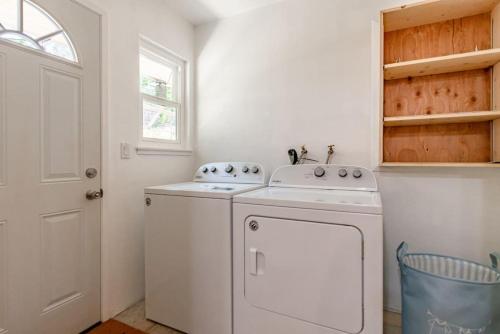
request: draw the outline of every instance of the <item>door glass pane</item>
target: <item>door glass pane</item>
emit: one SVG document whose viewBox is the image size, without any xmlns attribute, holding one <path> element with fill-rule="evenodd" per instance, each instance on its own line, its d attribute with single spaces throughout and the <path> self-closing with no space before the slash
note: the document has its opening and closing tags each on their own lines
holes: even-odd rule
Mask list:
<svg viewBox="0 0 500 334">
<path fill-rule="evenodd" d="M 177 140 L 177 108 L 164 106 L 145 100 L 143 102 L 143 137 L 147 138 L 174 141 Z"/>
<path fill-rule="evenodd" d="M 36 49 L 40 49 L 40 47 L 37 43 L 26 36 L 16 32 L 6 31 L 4 32 L 0 32 L 0 38 L 4 39 L 29 47 Z"/>
<path fill-rule="evenodd" d="M 76 61 L 76 56 L 73 48 L 67 38 L 64 32 L 58 34 L 47 39 L 40 41 L 41 46 L 43 47 L 46 52 L 55 55 L 72 61 Z"/>
<path fill-rule="evenodd" d="M 143 55 L 141 55 L 140 58 L 141 82 L 141 92 L 148 95 L 154 96 L 172 101 L 176 101 L 175 97 L 176 93 L 174 90 L 174 83 L 176 80 L 176 75 L 173 67 L 168 66 Z"/>
<path fill-rule="evenodd" d="M 17 30 L 18 28 L 18 0 L 0 0 L 0 23 L 5 29 L 10 30 Z"/>
<path fill-rule="evenodd" d="M 29 2 L 25 1 L 24 4 L 24 30 L 23 32 L 34 39 L 36 39 L 54 32 L 60 30 L 60 27 L 42 10 Z"/>
</svg>

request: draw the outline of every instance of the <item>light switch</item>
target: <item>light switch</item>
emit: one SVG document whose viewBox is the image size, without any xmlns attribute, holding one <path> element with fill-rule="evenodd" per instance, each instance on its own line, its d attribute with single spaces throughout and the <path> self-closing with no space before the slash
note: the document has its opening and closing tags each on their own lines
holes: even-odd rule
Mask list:
<svg viewBox="0 0 500 334">
<path fill-rule="evenodd" d="M 131 147 L 129 143 L 121 143 L 120 145 L 121 159 L 131 159 Z"/>
</svg>

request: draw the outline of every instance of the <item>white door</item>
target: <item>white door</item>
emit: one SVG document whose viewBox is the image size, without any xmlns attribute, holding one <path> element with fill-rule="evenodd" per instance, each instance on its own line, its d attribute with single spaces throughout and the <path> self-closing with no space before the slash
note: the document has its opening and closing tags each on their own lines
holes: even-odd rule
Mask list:
<svg viewBox="0 0 500 334">
<path fill-rule="evenodd" d="M 100 200 L 86 200 L 86 191 L 100 191 L 100 17 L 75 1 L 65 0 L 0 0 L 0 130 L 0 334 L 7 330 L 9 334 L 76 334 L 100 320 Z M 85 176 L 87 168 L 95 168 L 98 173 L 94 178 Z M 24 10 L 16 18 L 11 14 L 19 8 Z"/>
<path fill-rule="evenodd" d="M 363 241 L 361 232 L 356 228 L 351 226 L 259 217 L 247 217 L 245 225 L 245 299 L 255 307 L 320 326 L 348 333 L 359 333 L 363 328 Z"/>
</svg>

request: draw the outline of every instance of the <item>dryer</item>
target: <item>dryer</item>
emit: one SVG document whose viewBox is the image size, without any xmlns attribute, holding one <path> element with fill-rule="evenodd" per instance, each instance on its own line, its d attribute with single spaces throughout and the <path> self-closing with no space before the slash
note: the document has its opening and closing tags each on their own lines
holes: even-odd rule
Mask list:
<svg viewBox="0 0 500 334">
<path fill-rule="evenodd" d="M 265 173 L 262 166 L 256 163 L 235 162 L 213 163 L 202 166 L 197 170 L 193 182 L 145 188 L 145 226 L 146 318 L 189 334 L 232 334 L 232 274 L 231 241 L 232 199 L 234 195 L 264 187 Z"/>
<path fill-rule="evenodd" d="M 383 334 L 383 220 L 381 200 L 375 176 L 371 171 L 360 167 L 328 165 L 299 165 L 279 168 L 271 178 L 269 187 L 236 196 L 233 200 L 233 242 L 234 334 Z"/>
</svg>

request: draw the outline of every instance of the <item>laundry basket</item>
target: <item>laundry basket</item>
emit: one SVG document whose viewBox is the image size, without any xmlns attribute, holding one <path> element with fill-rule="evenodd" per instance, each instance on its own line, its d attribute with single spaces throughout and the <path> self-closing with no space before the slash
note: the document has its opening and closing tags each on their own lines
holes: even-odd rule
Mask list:
<svg viewBox="0 0 500 334">
<path fill-rule="evenodd" d="M 400 266 L 401 274 L 403 309 L 403 334 L 500 334 L 500 273 L 498 269 L 499 253 L 491 254 L 492 267 L 456 258 L 429 254 L 415 254 L 407 253 L 408 246 L 404 241 L 397 250 L 397 258 Z"/>
</svg>

